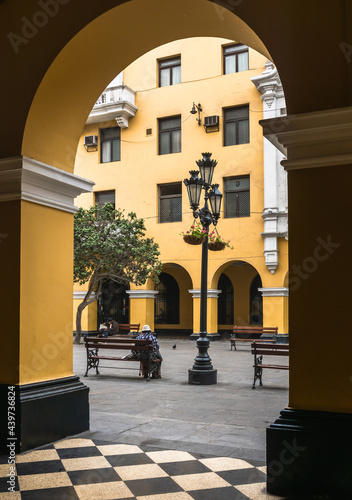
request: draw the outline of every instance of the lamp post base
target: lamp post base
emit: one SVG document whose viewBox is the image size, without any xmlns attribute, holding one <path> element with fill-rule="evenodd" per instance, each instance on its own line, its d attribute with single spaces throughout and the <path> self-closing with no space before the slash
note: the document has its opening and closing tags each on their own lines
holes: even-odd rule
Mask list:
<svg viewBox="0 0 352 500">
<path fill-rule="evenodd" d="M 210 370 L 200 370 L 190 369 L 189 372 L 189 378 L 188 383 L 194 385 L 209 385 L 216 384 L 217 382 L 217 370 L 212 369 Z"/>
</svg>

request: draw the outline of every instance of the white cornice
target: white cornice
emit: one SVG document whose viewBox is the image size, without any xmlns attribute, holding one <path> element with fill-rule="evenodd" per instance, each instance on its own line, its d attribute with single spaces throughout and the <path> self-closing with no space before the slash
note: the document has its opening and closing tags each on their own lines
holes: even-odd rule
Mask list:
<svg viewBox="0 0 352 500">
<path fill-rule="evenodd" d="M 219 294 L 223 292 L 221 290 L 213 289 L 208 289 L 207 292 L 207 298 L 218 298 Z M 201 290 L 199 289 L 191 289 L 187 291 L 192 294 L 192 298 L 200 298 L 201 296 Z"/>
<path fill-rule="evenodd" d="M 130 298 L 133 299 L 154 299 L 155 297 L 159 292 L 154 290 L 127 290 L 126 293 L 129 294 Z"/>
<path fill-rule="evenodd" d="M 264 288 L 258 288 L 258 292 L 259 290 L 261 292 L 263 297 L 286 297 L 289 295 L 289 291 L 287 287 L 268 287 Z"/>
<path fill-rule="evenodd" d="M 92 192 L 93 188 L 94 182 L 83 178 L 24 156 L 0 159 L 0 201 L 24 200 L 72 213 L 78 211 L 74 204 L 74 198 L 83 193 L 88 192 Z"/>
<path fill-rule="evenodd" d="M 288 158 L 281 162 L 286 170 L 312 168 L 352 164 L 352 107 L 348 107 L 298 115 L 292 115 L 259 121 L 263 128 L 264 136 L 282 152 Z"/>
</svg>

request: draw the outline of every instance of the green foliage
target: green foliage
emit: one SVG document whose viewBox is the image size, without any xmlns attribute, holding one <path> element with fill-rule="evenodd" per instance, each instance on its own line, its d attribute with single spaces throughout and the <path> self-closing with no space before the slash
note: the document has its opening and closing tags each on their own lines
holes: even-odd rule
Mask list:
<svg viewBox="0 0 352 500">
<path fill-rule="evenodd" d="M 132 282 L 138 285 L 144 284 L 149 277 L 158 282 L 158 276 L 161 271 L 161 263 L 158 258 L 160 254 L 158 245 L 150 238 L 146 238 L 144 220 L 137 218 L 136 214 L 131 212 L 126 218 L 122 211 L 114 209 L 113 205 L 109 203 L 103 206 L 95 205 L 87 210 L 80 208 L 74 216 L 74 281 L 80 284 L 90 281 L 90 285 L 96 284 L 105 279 L 113 279 L 121 282 L 125 281 Z"/>
</svg>

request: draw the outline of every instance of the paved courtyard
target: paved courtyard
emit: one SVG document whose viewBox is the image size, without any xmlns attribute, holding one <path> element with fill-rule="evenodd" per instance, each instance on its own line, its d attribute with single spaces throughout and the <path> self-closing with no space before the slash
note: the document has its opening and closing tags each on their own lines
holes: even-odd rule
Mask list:
<svg viewBox="0 0 352 500">
<path fill-rule="evenodd" d="M 248 344 L 242 344 L 237 351 L 231 351 L 229 342 L 221 341 L 212 343 L 209 351 L 214 368 L 218 370 L 218 384 L 209 386 L 188 385 L 188 370 L 192 367 L 197 351 L 195 341 L 174 339 L 163 339 L 159 341 L 163 357 L 162 378 L 148 381 L 139 376 L 138 363 L 119 363 L 125 369 L 116 369 L 116 363 L 106 361 L 100 366 L 101 374 L 95 375 L 93 369 L 85 379 L 86 357 L 84 344 L 74 346 L 74 371 L 90 389 L 90 430 L 85 432 L 16 456 L 16 474 L 10 471 L 6 456 L 0 456 L 0 500 L 204 500 L 282 500 L 266 492 L 265 430 L 279 415 L 280 410 L 287 406 L 288 388 L 288 371 L 269 370 L 264 375 L 264 385 L 252 391 L 253 363 Z M 9 491 L 9 476 L 13 485 Z"/>
<path fill-rule="evenodd" d="M 137 363 L 119 363 L 125 369 L 103 368 L 103 364 L 114 367 L 114 362 L 101 362 L 101 375 L 95 375 L 95 370 L 90 370 L 88 377 L 84 378 L 86 358 L 84 345 L 74 346 L 74 371 L 90 389 L 91 428 L 89 435 L 95 438 L 121 443 L 212 454 L 265 461 L 265 429 L 279 417 L 279 412 L 288 404 L 288 372 L 284 370 L 265 370 L 263 376 L 263 386 L 252 390 L 253 374 L 253 357 L 250 353 L 249 344 L 239 344 L 236 351 L 231 351 L 229 341 L 212 342 L 209 352 L 214 367 L 219 372 L 217 385 L 199 386 L 188 384 L 188 369 L 192 368 L 197 349 L 194 341 L 174 339 L 159 340 L 160 348 L 163 357 L 162 378 L 147 382 L 132 368 L 137 368 Z M 176 342 L 176 349 L 171 348 Z M 288 359 L 282 358 L 285 364 Z"/>
</svg>

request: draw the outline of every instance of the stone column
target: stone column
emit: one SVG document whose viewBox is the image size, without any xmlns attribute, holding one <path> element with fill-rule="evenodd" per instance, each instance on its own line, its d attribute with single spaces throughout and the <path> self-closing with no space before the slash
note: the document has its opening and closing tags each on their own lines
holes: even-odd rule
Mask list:
<svg viewBox="0 0 352 500">
<path fill-rule="evenodd" d="M 352 216 L 352 107 L 291 116 L 263 122 L 264 134 L 288 157 L 282 163 L 288 173 L 289 197 L 289 283 L 290 381 L 288 406 L 267 431 L 268 491 L 281 496 L 302 496 L 319 493 L 341 498 L 352 498 L 352 464 L 351 460 L 352 438 L 352 366 L 351 362 L 352 340 L 350 320 L 351 298 L 350 294 L 352 241 L 349 223 Z"/>
<path fill-rule="evenodd" d="M 153 290 L 127 290 L 126 293 L 129 294 L 130 300 L 130 323 L 140 323 L 141 328 L 146 324 L 148 324 L 153 332 L 154 330 L 154 299 L 158 292 Z"/>
<path fill-rule="evenodd" d="M 278 342 L 288 342 L 288 316 L 287 312 L 288 306 L 288 287 L 267 287 L 257 289 L 262 293 L 263 301 L 263 326 L 278 326 Z"/>
<path fill-rule="evenodd" d="M 76 176 L 26 157 L 17 157 L 0 160 L 0 252 L 2 271 L 0 298 L 4 312 L 0 320 L 2 336 L 2 357 L 0 368 L 0 448 L 5 451 L 9 436 L 15 441 L 17 453 L 89 429 L 88 390 L 73 373 L 72 298 L 73 276 L 73 227 L 74 199 L 79 193 L 92 191 L 92 183 Z M 8 408 L 11 399 L 15 418 L 13 427 L 8 427 Z"/>
</svg>

